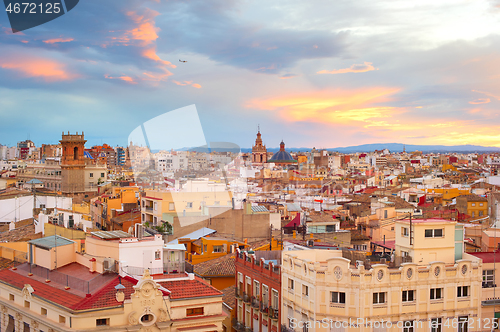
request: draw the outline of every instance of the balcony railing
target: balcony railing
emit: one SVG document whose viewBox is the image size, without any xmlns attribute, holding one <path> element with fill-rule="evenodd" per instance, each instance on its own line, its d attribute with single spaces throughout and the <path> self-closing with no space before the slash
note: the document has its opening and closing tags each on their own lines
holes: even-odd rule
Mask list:
<svg viewBox="0 0 500 332">
<path fill-rule="evenodd" d="M 260 303 L 257 297 L 252 296 L 252 302 L 251 300 L 252 307 L 257 308 L 259 308 L 260 304 Z"/>
<path fill-rule="evenodd" d="M 271 319 L 276 320 L 278 319 L 279 312 L 277 308 L 270 307 L 269 310 L 269 315 Z"/>
<path fill-rule="evenodd" d="M 260 304 L 260 311 L 265 314 L 268 314 L 269 310 L 267 303 L 261 301 Z"/>
<path fill-rule="evenodd" d="M 233 319 L 232 324 L 233 327 L 236 331 L 241 332 L 245 331 L 245 325 L 244 327 L 243 323 L 237 321 L 237 319 Z"/>
<path fill-rule="evenodd" d="M 249 296 L 244 292 L 243 293 L 243 301 L 249 303 L 251 302 L 251 297 Z"/>
<path fill-rule="evenodd" d="M 284 325 L 281 325 L 281 332 L 294 332 L 294 330 Z"/>
<path fill-rule="evenodd" d="M 152 214 L 153 210 L 153 207 L 145 207 L 145 211 L 147 212 L 151 212 Z"/>
</svg>

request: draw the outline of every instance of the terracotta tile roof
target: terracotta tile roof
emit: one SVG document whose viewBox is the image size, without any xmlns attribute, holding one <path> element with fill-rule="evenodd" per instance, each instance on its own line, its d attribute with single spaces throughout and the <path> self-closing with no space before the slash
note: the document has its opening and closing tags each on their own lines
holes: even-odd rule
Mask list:
<svg viewBox="0 0 500 332">
<path fill-rule="evenodd" d="M 0 271 L 0 282 L 8 284 L 19 289 L 23 289 L 25 284 L 30 284 L 34 290 L 33 294 L 47 301 L 49 301 L 73 310 L 85 310 L 120 306 L 123 304 L 117 301 L 115 297 L 116 291 L 115 287 L 119 282 L 118 276 L 115 277 L 95 293 L 88 297 L 79 296 L 65 290 L 53 286 L 49 283 L 44 283 L 18 273 L 8 269 Z M 138 280 L 128 276 L 121 279 L 121 284 L 126 287 L 123 290 L 126 299 L 129 299 L 131 294 L 134 292 L 133 286 L 137 284 Z M 167 291 L 163 291 L 164 295 L 169 295 Z"/>
<path fill-rule="evenodd" d="M 63 290 L 53 287 L 48 284 L 40 282 L 28 277 L 19 274 L 9 269 L 0 270 L 0 282 L 8 284 L 21 290 L 23 289 L 25 284 L 30 284 L 34 290 L 33 294 L 43 299 L 63 306 L 68 308 L 72 308 L 86 298 L 84 298 Z"/>
<path fill-rule="evenodd" d="M 457 197 L 457 200 L 464 200 L 468 202 L 475 202 L 479 201 L 486 202 L 487 200 L 487 198 L 486 197 L 482 197 L 474 194 L 470 194 L 466 195 L 461 195 Z"/>
<path fill-rule="evenodd" d="M 232 285 L 220 291 L 223 293 L 223 302 L 227 305 L 233 309 L 237 308 L 236 307 L 236 299 L 235 295 L 236 291 L 236 286 L 234 285 Z"/>
<path fill-rule="evenodd" d="M 19 227 L 16 223 L 16 229 L 9 231 L 8 230 L 0 234 L 0 242 L 11 242 L 28 241 L 33 239 L 37 239 L 42 237 L 42 233 L 35 234 L 35 224 L 21 226 Z"/>
<path fill-rule="evenodd" d="M 199 277 L 195 277 L 195 279 L 191 280 L 176 280 L 159 282 L 163 287 L 170 291 L 170 299 L 174 300 L 186 298 L 211 297 L 212 296 L 222 296 L 223 294 L 218 290 L 212 286 L 206 283 Z"/>
<path fill-rule="evenodd" d="M 235 276 L 235 253 L 229 254 L 204 262 L 199 263 L 193 266 L 194 273 L 204 277 L 213 276 Z"/>
<path fill-rule="evenodd" d="M 91 296 L 92 297 L 87 298 L 76 306 L 73 307 L 74 310 L 81 310 L 119 306 L 123 303 L 117 301 L 115 296 L 116 292 L 115 286 L 119 284 L 119 278 L 117 277 L 110 282 L 96 293 Z M 121 284 L 126 287 L 123 291 L 125 295 L 125 299 L 129 299 L 131 294 L 135 292 L 134 291 L 133 286 L 137 284 L 138 280 L 130 277 L 126 277 L 121 279 Z"/>
</svg>

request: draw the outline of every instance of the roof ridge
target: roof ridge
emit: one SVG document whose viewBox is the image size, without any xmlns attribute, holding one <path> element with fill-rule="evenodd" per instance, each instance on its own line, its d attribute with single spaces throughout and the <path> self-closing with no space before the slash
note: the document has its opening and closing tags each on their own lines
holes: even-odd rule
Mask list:
<svg viewBox="0 0 500 332">
<path fill-rule="evenodd" d="M 100 289 L 92 295 L 88 297 L 86 297 L 80 302 L 73 306 L 71 309 L 78 310 L 78 308 L 79 308 L 86 304 L 96 300 L 97 298 L 98 300 L 98 295 L 102 294 L 105 290 L 108 290 L 109 285 L 115 281 L 117 278 L 118 280 L 118 276 L 112 279 Z"/>
</svg>

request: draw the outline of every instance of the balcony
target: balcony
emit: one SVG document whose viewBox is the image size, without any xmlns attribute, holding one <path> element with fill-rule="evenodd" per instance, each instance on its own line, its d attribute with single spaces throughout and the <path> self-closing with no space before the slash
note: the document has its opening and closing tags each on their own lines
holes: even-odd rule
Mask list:
<svg viewBox="0 0 500 332">
<path fill-rule="evenodd" d="M 258 309 L 260 305 L 260 303 L 258 299 L 259 298 L 257 298 L 253 296 L 252 297 L 252 302 L 251 300 L 252 307 L 256 308 Z"/>
<path fill-rule="evenodd" d="M 144 210 L 149 213 L 153 213 L 153 207 L 145 207 Z"/>
<path fill-rule="evenodd" d="M 274 320 L 278 320 L 279 312 L 280 311 L 276 308 L 270 307 L 269 310 L 269 314 L 270 318 Z"/>
<path fill-rule="evenodd" d="M 260 310 L 262 313 L 267 315 L 269 311 L 269 309 L 267 305 L 268 304 L 264 302 L 260 302 Z"/>
<path fill-rule="evenodd" d="M 243 293 L 243 301 L 247 303 L 250 303 L 251 301 L 251 297 L 249 296 L 244 292 Z"/>
<path fill-rule="evenodd" d="M 236 331 L 241 332 L 245 331 L 245 325 L 244 327 L 243 323 L 239 322 L 235 319 L 233 319 L 232 324 L 232 326 Z"/>
</svg>

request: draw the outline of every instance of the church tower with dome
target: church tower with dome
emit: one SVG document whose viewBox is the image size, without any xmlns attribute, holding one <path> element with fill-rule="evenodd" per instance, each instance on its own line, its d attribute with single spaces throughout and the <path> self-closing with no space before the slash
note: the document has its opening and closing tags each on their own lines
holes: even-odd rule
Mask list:
<svg viewBox="0 0 500 332">
<path fill-rule="evenodd" d="M 268 160 L 268 163 L 273 163 L 277 166 L 285 166 L 296 165 L 298 161 L 294 159 L 293 158 L 290 153 L 288 153 L 285 149 L 285 143 L 282 141 L 280 144 L 280 150 L 272 156 L 272 158 Z"/>
<path fill-rule="evenodd" d="M 266 146 L 262 144 L 262 140 L 260 131 L 260 127 L 258 130 L 257 137 L 255 143 L 255 144 L 252 148 L 252 163 L 261 164 L 263 164 L 267 162 L 267 150 Z"/>
</svg>

